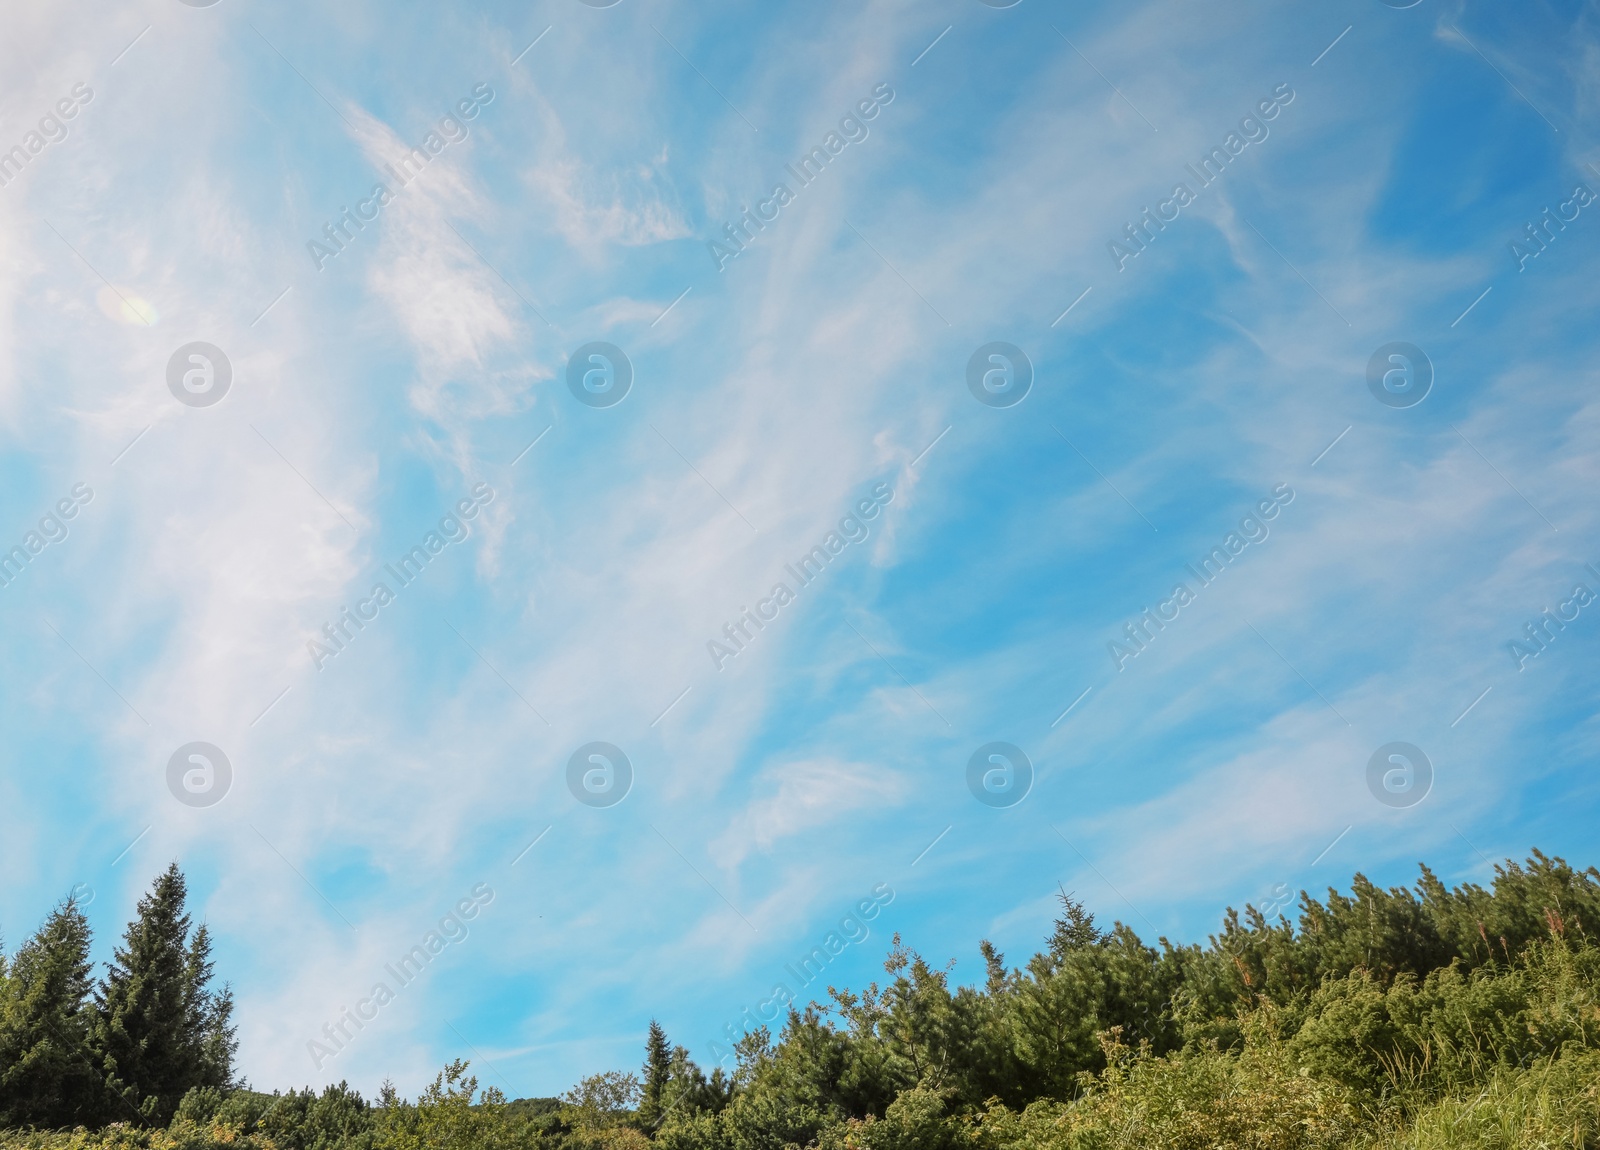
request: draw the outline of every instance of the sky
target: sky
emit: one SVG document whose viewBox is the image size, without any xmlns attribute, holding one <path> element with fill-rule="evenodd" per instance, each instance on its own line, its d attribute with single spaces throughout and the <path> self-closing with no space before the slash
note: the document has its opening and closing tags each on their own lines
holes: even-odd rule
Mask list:
<svg viewBox="0 0 1600 1150">
<path fill-rule="evenodd" d="M 1229 906 L 1283 906 L 1351 879 L 1481 882 L 1536 847 L 1586 867 L 1596 858 L 1599 608 L 1600 7 L 1540 0 L 1501 10 L 1449 0 L 762 3 L 571 0 L 468 4 L 64 0 L 0 16 L 0 454 L 0 932 L 12 949 L 70 892 L 85 904 L 103 961 L 154 875 L 177 860 L 237 1001 L 240 1072 L 256 1087 L 422 1085 L 456 1056 L 511 1097 L 556 1095 L 589 1073 L 638 1067 L 651 1017 L 706 1068 L 731 1065 L 731 1039 L 786 1007 L 878 978 L 894 933 L 961 983 L 982 982 L 981 939 L 1020 965 L 1044 942 L 1062 889 L 1148 940 L 1204 941 Z"/>
</svg>

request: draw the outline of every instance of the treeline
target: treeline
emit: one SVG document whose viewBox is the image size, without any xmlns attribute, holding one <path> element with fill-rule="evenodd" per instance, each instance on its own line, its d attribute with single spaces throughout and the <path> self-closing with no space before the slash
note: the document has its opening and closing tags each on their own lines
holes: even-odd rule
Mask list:
<svg viewBox="0 0 1600 1150">
<path fill-rule="evenodd" d="M 169 1126 L 70 1135 L 16 1134 L 9 1144 L 59 1150 L 96 1145 L 171 1150 L 232 1145 L 238 1150 L 428 1150 L 432 1148 L 734 1150 L 1209 1150 L 1331 1150 L 1335 1147 L 1600 1147 L 1600 870 L 1580 871 L 1536 851 L 1526 864 L 1498 866 L 1492 887 L 1447 886 L 1425 867 L 1414 887 L 1383 890 L 1357 875 L 1348 894 L 1302 895 L 1297 920 L 1231 911 L 1206 945 L 1146 944 L 1123 923 L 1105 930 L 1066 892 L 1043 950 L 1016 966 L 985 942 L 983 980 L 962 986 L 894 938 L 884 981 L 791 1011 L 779 1034 L 758 1028 L 740 1039 L 732 1072 L 705 1072 L 653 1022 L 639 1073 L 615 1071 L 585 1079 L 560 1099 L 507 1100 L 454 1063 L 414 1102 L 387 1087 L 371 1102 L 346 1086 L 267 1095 L 210 1083 L 188 1091 Z"/>
<path fill-rule="evenodd" d="M 212 990 L 211 942 L 204 923 L 191 930 L 185 881 L 175 863 L 153 883 L 100 980 L 92 979 L 90 929 L 80 906 L 70 897 L 52 911 L 43 925 L 9 957 L 0 949 L 0 1127 L 97 1127 L 112 1123 L 165 1124 L 172 1120 L 183 1097 L 195 1088 L 232 1089 L 236 1046 L 229 989 Z"/>
</svg>

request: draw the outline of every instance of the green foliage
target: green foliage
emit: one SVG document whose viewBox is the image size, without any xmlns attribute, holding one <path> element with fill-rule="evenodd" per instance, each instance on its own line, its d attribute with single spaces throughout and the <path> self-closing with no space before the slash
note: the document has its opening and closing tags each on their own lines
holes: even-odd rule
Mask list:
<svg viewBox="0 0 1600 1150">
<path fill-rule="evenodd" d="M 204 924 L 191 932 L 183 877 L 174 863 L 139 902 L 136 915 L 99 986 L 91 987 L 88 922 L 72 899 L 60 904 L 9 964 L 0 964 L 0 1126 L 54 1128 L 131 1120 L 140 1125 L 169 1123 L 185 1096 L 196 1087 L 211 1087 L 217 1104 L 232 1087 L 235 1047 L 231 992 L 211 990 L 210 937 Z"/>
<path fill-rule="evenodd" d="M 1399 976 L 1386 990 L 1365 970 L 1325 983 L 1311 998 L 1307 1017 L 1289 1047 L 1296 1061 L 1318 1075 L 1340 1081 L 1373 1101 L 1416 1096 L 1435 1097 L 1488 1080 L 1498 1069 L 1533 1065 L 1559 1057 L 1567 1050 L 1600 1049 L 1600 950 L 1586 944 L 1575 947 L 1558 937 L 1529 944 L 1510 968 L 1483 967 L 1464 975 L 1459 964 L 1429 973 L 1420 983 L 1410 974 Z"/>
<path fill-rule="evenodd" d="M 974 1146 L 973 1137 L 965 1125 L 947 1116 L 947 1098 L 936 1091 L 918 1086 L 902 1092 L 888 1105 L 882 1118 L 870 1114 L 866 1119 L 852 1119 L 824 1130 L 817 1144 L 821 1150 L 968 1150 Z"/>
<path fill-rule="evenodd" d="M 653 1130 L 661 1123 L 666 1107 L 664 1096 L 671 1073 L 671 1052 L 665 1031 L 656 1020 L 652 1019 L 649 1024 L 646 1042 L 646 1061 L 643 1069 L 642 1098 L 637 1115 L 638 1122 L 645 1130 Z"/>
<path fill-rule="evenodd" d="M 128 927 L 96 997 L 91 1039 L 110 1097 L 129 1112 L 155 1124 L 170 1121 L 184 1095 L 193 1086 L 229 1087 L 234 1041 L 229 1021 L 232 1007 L 230 994 L 213 995 L 209 989 L 211 971 L 209 934 L 203 924 L 192 935 L 186 909 L 186 882 L 174 863 L 138 903 L 136 919 Z"/>
<path fill-rule="evenodd" d="M 96 1002 L 88 1003 L 87 926 L 69 901 L 0 970 L 0 1103 L 10 1124 L 63 1125 L 93 1106 L 95 1088 L 109 1078 L 142 1121 L 68 1133 L 0 1132 L 0 1150 L 623 1150 L 1300 1150 L 1437 1150 L 1444 1147 L 1600 1149 L 1600 871 L 1579 871 L 1536 852 L 1527 864 L 1498 867 L 1492 889 L 1445 886 L 1425 867 L 1415 888 L 1380 889 L 1357 874 L 1348 894 L 1302 895 L 1297 921 L 1231 910 L 1207 946 L 1147 945 L 1124 923 L 1104 929 L 1066 892 L 1043 949 L 1018 968 L 984 942 L 982 985 L 959 985 L 894 936 L 882 982 L 791 1010 L 776 1038 L 762 1027 L 738 1040 L 736 1070 L 706 1073 L 652 1021 L 640 1076 L 616 1071 L 587 1077 L 561 1098 L 507 1101 L 452 1062 L 414 1102 L 386 1087 L 374 1106 L 346 1086 L 265 1096 L 232 1086 L 231 1002 L 209 992 L 208 940 L 183 915 L 182 877 L 169 870 L 145 900 Z M 136 1056 L 104 1038 L 113 1021 L 120 1035 L 147 1035 Z M 73 1078 L 75 1065 L 116 1071 Z"/>
<path fill-rule="evenodd" d="M 335 1086 L 328 1086 L 318 1095 L 309 1088 L 268 1097 L 239 1090 L 230 1095 L 217 1120 L 244 1131 L 257 1130 L 280 1150 L 332 1150 L 336 1147 L 365 1150 L 372 1145 L 372 1111 L 360 1093 L 342 1082 Z M 242 1096 L 254 1100 L 230 1115 L 227 1107 Z"/>
<path fill-rule="evenodd" d="M 1409 1127 L 1388 1137 L 1380 1145 L 1382 1150 L 1442 1150 L 1469 1146 L 1475 1150 L 1527 1150 L 1562 1147 L 1585 1148 L 1600 1145 L 1600 1053 L 1590 1051 L 1524 1069 L 1500 1069 L 1474 1094 L 1448 1098 L 1420 1112 Z"/>
<path fill-rule="evenodd" d="M 563 1097 L 562 1117 L 571 1125 L 579 1128 L 594 1130 L 617 1126 L 630 1117 L 641 1100 L 642 1088 L 635 1075 L 612 1071 L 584 1078 Z"/>
<path fill-rule="evenodd" d="M 384 1085 L 374 1123 L 375 1144 L 385 1150 L 499 1150 L 520 1145 L 514 1126 L 507 1120 L 504 1097 L 497 1088 L 488 1088 L 479 1098 L 477 1079 L 468 1074 L 466 1062 L 458 1060 L 447 1065 L 414 1104 L 401 1099 L 390 1084 Z"/>
<path fill-rule="evenodd" d="M 93 1121 L 98 1116 L 99 1080 L 88 1046 L 90 1019 L 86 1009 L 91 989 L 88 922 L 71 898 L 55 908 L 38 932 L 22 946 L 0 980 L 0 1126 L 58 1127 Z"/>
<path fill-rule="evenodd" d="M 1223 1053 L 1215 1045 L 1156 1058 L 1147 1047 L 1132 1053 L 1113 1032 L 1104 1043 L 1105 1071 L 1085 1083 L 1085 1092 L 1074 1101 L 1038 1100 L 1019 1112 L 994 1103 L 978 1120 L 975 1142 L 985 1150 L 1209 1150 L 1221 1146 L 1268 1150 L 1328 1150 L 1349 1145 L 1360 1127 L 1360 1116 L 1348 1092 L 1337 1085 L 1293 1072 L 1270 1037 L 1260 1045 L 1249 1040 L 1238 1054 Z"/>
<path fill-rule="evenodd" d="M 1425 867 L 1415 888 L 1380 889 L 1358 874 L 1348 895 L 1331 890 L 1323 901 L 1302 893 L 1298 922 L 1232 909 L 1208 946 L 1147 946 L 1123 923 L 1104 931 L 1066 892 L 1045 949 L 1017 969 L 985 942 L 983 986 L 960 987 L 895 938 L 885 967 L 891 981 L 858 992 L 831 990 L 829 1003 L 792 1010 L 775 1044 L 764 1034 L 744 1047 L 730 1100 L 720 1108 L 682 1107 L 664 1117 L 655 1141 L 674 1150 L 782 1150 L 786 1147 L 954 1150 L 1240 1146 L 1302 1150 L 1408 1138 L 1443 1107 L 1488 1090 L 1539 1101 L 1550 1123 L 1579 1103 L 1559 1092 L 1576 1081 L 1548 1069 L 1600 1048 L 1600 955 L 1588 933 L 1600 919 L 1600 871 L 1578 871 L 1536 852 L 1527 864 L 1498 867 L 1494 888 L 1446 887 Z"/>
</svg>

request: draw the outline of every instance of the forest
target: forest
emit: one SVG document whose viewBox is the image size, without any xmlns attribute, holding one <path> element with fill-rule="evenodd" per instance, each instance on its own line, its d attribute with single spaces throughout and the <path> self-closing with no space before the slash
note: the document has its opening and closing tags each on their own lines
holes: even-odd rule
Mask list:
<svg viewBox="0 0 1600 1150">
<path fill-rule="evenodd" d="M 0 954 L 0 1148 L 157 1150 L 357 1150 L 654 1148 L 662 1150 L 1157 1150 L 1489 1147 L 1600 1147 L 1600 873 L 1539 853 L 1497 866 L 1492 884 L 1448 886 L 1424 865 L 1414 886 L 1382 889 L 1357 873 L 1347 893 L 1301 894 L 1296 918 L 1230 910 L 1206 944 L 1147 943 L 1120 921 L 1106 930 L 1065 890 L 1040 950 L 1018 966 L 983 942 L 984 981 L 964 986 L 894 936 L 882 981 L 791 1010 L 780 1031 L 753 1030 L 738 1043 L 734 1068 L 705 1071 L 652 1020 L 644 1037 L 642 1066 L 587 1077 L 559 1098 L 509 1099 L 454 1061 L 414 1100 L 385 1084 L 374 1099 L 342 1084 L 265 1093 L 239 1079 L 231 991 L 215 985 L 206 926 L 191 923 L 184 878 L 175 864 L 155 880 L 101 977 L 93 978 L 86 916 L 69 898 L 11 955 Z"/>
</svg>

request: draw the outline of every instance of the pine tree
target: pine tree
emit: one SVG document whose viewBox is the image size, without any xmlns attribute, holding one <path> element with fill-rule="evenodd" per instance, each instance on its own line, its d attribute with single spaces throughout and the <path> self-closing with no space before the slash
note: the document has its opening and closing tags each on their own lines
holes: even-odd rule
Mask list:
<svg viewBox="0 0 1600 1150">
<path fill-rule="evenodd" d="M 148 1123 L 168 1123 L 185 1093 L 193 1086 L 230 1086 L 231 1058 L 236 1045 L 230 1023 L 231 994 L 212 995 L 208 989 L 211 972 L 209 936 L 202 925 L 190 942 L 185 879 L 174 862 L 138 903 L 136 919 L 130 924 L 96 996 L 93 1040 L 109 1094 L 118 1109 L 133 1109 Z"/>
<path fill-rule="evenodd" d="M 56 907 L 38 931 L 19 951 L 7 972 L 0 971 L 0 1126 L 63 1127 L 94 1120 L 99 1079 L 89 1053 L 90 931 L 85 917 L 71 897 Z"/>
</svg>

